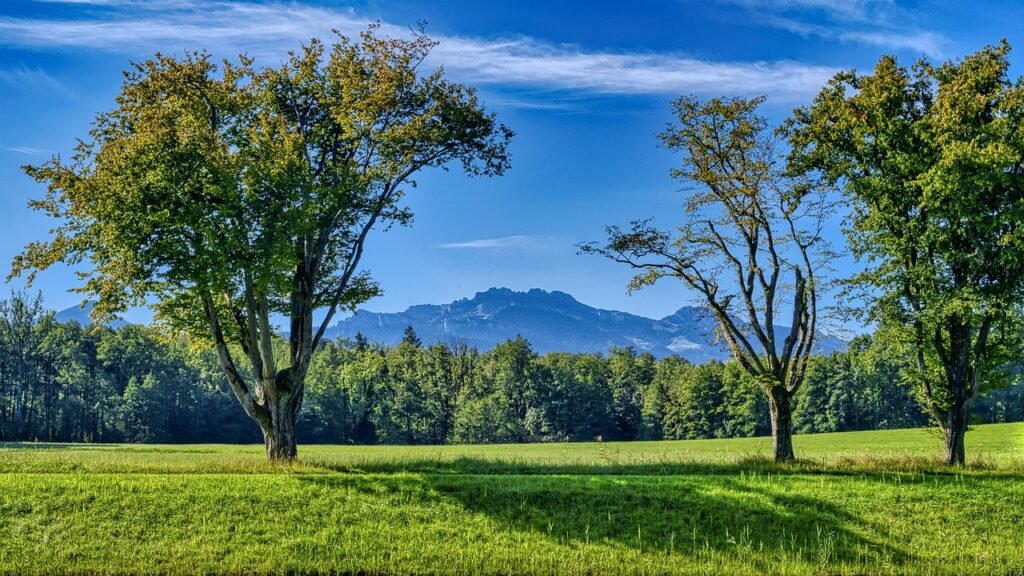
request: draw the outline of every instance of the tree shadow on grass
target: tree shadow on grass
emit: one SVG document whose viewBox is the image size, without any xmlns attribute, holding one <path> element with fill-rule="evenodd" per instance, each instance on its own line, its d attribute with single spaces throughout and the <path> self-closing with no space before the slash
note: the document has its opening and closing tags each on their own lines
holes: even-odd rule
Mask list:
<svg viewBox="0 0 1024 576">
<path fill-rule="evenodd" d="M 739 478 L 720 475 L 694 476 L 641 476 L 405 474 L 393 476 L 307 476 L 306 481 L 382 496 L 400 494 L 402 501 L 442 502 L 490 518 L 505 529 L 533 533 L 562 544 L 613 544 L 655 554 L 720 554 L 740 560 L 766 573 L 778 569 L 779 558 L 826 566 L 842 563 L 871 566 L 900 565 L 912 560 L 908 554 L 887 543 L 872 540 L 862 534 L 870 527 L 853 513 L 823 499 L 788 492 L 786 483 L 758 477 Z"/>
</svg>

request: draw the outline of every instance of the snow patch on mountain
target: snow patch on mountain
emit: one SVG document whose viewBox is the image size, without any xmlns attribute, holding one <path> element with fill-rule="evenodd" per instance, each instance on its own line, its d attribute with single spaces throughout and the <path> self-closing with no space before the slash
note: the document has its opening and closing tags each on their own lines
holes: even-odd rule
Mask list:
<svg viewBox="0 0 1024 576">
<path fill-rule="evenodd" d="M 701 345 L 690 341 L 684 337 L 680 336 L 672 339 L 666 347 L 673 352 L 677 354 L 681 354 L 690 350 L 697 350 L 701 349 Z"/>
</svg>

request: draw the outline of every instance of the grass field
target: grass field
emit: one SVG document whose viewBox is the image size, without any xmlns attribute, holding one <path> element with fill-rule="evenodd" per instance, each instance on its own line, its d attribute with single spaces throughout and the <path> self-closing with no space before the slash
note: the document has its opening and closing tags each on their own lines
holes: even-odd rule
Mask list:
<svg viewBox="0 0 1024 576">
<path fill-rule="evenodd" d="M 951 471 L 937 464 L 941 441 L 927 429 L 797 436 L 795 442 L 800 464 L 781 467 L 769 463 L 770 439 L 624 443 L 422 447 L 302 446 L 300 464 L 287 468 L 265 465 L 260 446 L 191 446 L 23 444 L 0 447 L 0 573 L 136 573 L 605 574 L 629 573 L 788 574 L 1024 574 L 1024 424 L 978 426 L 968 434 L 969 467 Z"/>
</svg>

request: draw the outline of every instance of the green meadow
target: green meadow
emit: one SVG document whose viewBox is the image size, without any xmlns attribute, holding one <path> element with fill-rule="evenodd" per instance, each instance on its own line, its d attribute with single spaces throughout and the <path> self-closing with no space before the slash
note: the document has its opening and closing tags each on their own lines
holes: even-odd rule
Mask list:
<svg viewBox="0 0 1024 576">
<path fill-rule="evenodd" d="M 657 442 L 458 446 L 301 446 L 299 462 L 289 468 L 267 464 L 261 446 L 7 444 L 0 454 L 0 573 L 352 574 L 691 574 L 1024 574 L 1024 423 L 977 426 L 968 435 L 968 465 L 960 470 L 940 466 L 941 442 L 929 429 L 899 430 L 796 436 L 797 465 L 771 464 L 769 438 Z"/>
</svg>

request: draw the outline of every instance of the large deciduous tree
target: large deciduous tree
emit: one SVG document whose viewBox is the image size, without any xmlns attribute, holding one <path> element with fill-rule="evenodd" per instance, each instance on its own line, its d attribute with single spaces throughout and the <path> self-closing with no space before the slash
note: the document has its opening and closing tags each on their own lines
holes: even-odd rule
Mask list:
<svg viewBox="0 0 1024 576">
<path fill-rule="evenodd" d="M 304 383 L 311 359 L 336 311 L 377 295 L 377 285 L 359 268 L 367 236 L 375 227 L 409 223 L 413 216 L 399 201 L 420 170 L 457 164 L 472 175 L 499 175 L 508 167 L 507 143 L 512 133 L 481 106 L 473 89 L 447 80 L 441 70 L 425 74 L 421 68 L 434 43 L 421 30 L 403 38 L 384 38 L 375 25 L 354 41 L 341 36 L 329 48 L 315 39 L 276 68 L 256 68 L 250 58 L 217 66 L 206 53 L 190 53 L 179 59 L 160 55 L 129 70 L 113 111 L 98 116 L 90 136 L 68 162 L 58 158 L 26 171 L 49 189 L 45 197 L 30 204 L 60 221 L 51 241 L 31 243 L 14 261 L 12 275 L 36 272 L 58 262 L 89 263 L 81 291 L 97 301 L 93 318 L 103 321 L 130 306 L 153 302 L 158 323 L 212 341 L 235 397 L 264 433 L 268 458 L 287 461 L 296 456 L 295 420 L 303 402 Z M 288 317 L 287 353 L 275 355 L 273 317 Z M 314 326 L 314 310 L 326 310 L 323 320 Z"/>
<path fill-rule="evenodd" d="M 776 137 L 757 109 L 764 99 L 712 99 L 704 103 L 692 97 L 681 97 L 672 104 L 677 121 L 660 135 L 663 147 L 682 154 L 682 165 L 672 173 L 691 190 L 685 204 L 685 220 L 675 234 L 657 229 L 648 221 L 636 221 L 629 230 L 609 226 L 607 242 L 580 244 L 582 252 L 599 254 L 639 270 L 630 285 L 631 291 L 668 277 L 677 278 L 699 295 L 717 321 L 718 331 L 739 364 L 751 375 L 769 399 L 775 461 L 787 461 L 795 459 L 791 438 L 793 397 L 804 379 L 817 328 L 818 271 L 828 252 L 819 233 L 828 210 L 824 195 L 805 181 L 786 177 L 776 149 Z M 783 334 L 776 331 L 777 321 L 788 306 L 790 327 Z"/>
<path fill-rule="evenodd" d="M 999 379 L 996 369 L 1007 361 L 1017 331 L 1007 324 L 1015 319 L 1024 290 L 1024 91 L 1021 79 L 1009 78 L 1008 44 L 982 49 L 961 61 L 950 61 L 936 67 L 922 60 L 910 71 L 891 57 L 882 57 L 872 74 L 840 73 L 822 90 L 811 106 L 798 110 L 790 126 L 795 168 L 841 183 L 853 208 L 847 233 L 855 256 L 868 262 L 867 269 L 851 279 L 851 287 L 863 289 L 870 304 L 863 311 L 898 342 L 911 343 L 915 365 L 908 375 L 916 383 L 931 414 L 944 431 L 946 463 L 964 464 L 964 440 L 972 401 L 981 387 Z"/>
</svg>

